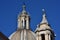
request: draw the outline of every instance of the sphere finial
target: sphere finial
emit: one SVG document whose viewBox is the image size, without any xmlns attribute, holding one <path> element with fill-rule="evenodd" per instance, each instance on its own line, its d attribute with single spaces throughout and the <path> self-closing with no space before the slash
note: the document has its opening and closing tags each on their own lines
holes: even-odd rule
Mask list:
<svg viewBox="0 0 60 40">
<path fill-rule="evenodd" d="M 45 11 L 45 9 L 42 9 L 42 11 Z"/>
<path fill-rule="evenodd" d="M 45 10 L 46 9 L 42 9 L 43 14 L 46 13 Z"/>
</svg>

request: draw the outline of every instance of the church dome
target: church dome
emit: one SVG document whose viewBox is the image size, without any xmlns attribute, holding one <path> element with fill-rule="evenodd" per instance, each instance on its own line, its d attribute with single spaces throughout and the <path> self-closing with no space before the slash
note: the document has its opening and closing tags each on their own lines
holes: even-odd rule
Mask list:
<svg viewBox="0 0 60 40">
<path fill-rule="evenodd" d="M 11 40 L 36 40 L 35 34 L 31 31 L 26 29 L 21 29 L 23 30 L 18 30 L 12 34 L 9 38 Z"/>
</svg>

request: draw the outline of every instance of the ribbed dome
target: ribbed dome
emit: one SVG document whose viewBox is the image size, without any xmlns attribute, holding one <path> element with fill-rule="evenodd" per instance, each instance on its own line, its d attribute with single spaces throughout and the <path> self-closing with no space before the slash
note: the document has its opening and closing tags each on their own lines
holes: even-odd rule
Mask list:
<svg viewBox="0 0 60 40">
<path fill-rule="evenodd" d="M 35 35 L 32 31 L 25 29 L 21 30 L 19 30 L 13 33 L 9 38 L 11 40 L 36 40 Z"/>
</svg>

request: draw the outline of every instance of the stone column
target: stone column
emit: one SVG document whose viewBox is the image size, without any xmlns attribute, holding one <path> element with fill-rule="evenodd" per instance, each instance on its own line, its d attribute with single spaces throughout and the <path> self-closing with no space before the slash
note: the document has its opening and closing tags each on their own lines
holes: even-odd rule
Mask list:
<svg viewBox="0 0 60 40">
<path fill-rule="evenodd" d="M 29 29 L 29 25 L 30 27 L 29 22 L 29 18 L 27 16 L 26 21 L 26 29 Z"/>
<path fill-rule="evenodd" d="M 51 40 L 51 36 L 49 34 L 49 40 Z"/>
<path fill-rule="evenodd" d="M 49 38 L 48 34 L 45 34 L 45 40 L 49 40 Z"/>
<path fill-rule="evenodd" d="M 18 19 L 18 29 L 22 28 L 20 27 L 21 23 L 20 24 L 20 19 Z"/>
</svg>

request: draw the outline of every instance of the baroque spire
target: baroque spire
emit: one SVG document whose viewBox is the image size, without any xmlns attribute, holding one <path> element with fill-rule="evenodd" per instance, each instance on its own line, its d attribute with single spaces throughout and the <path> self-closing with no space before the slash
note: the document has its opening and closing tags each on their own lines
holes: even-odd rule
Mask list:
<svg viewBox="0 0 60 40">
<path fill-rule="evenodd" d="M 47 21 L 45 9 L 42 9 L 43 15 L 43 16 L 42 20 L 40 24 L 46 23 L 47 25 L 48 23 L 48 21 Z"/>
<path fill-rule="evenodd" d="M 30 25 L 30 16 L 29 16 L 27 11 L 26 10 L 25 2 L 22 6 L 22 11 L 18 17 L 18 29 L 29 29 Z"/>
</svg>

